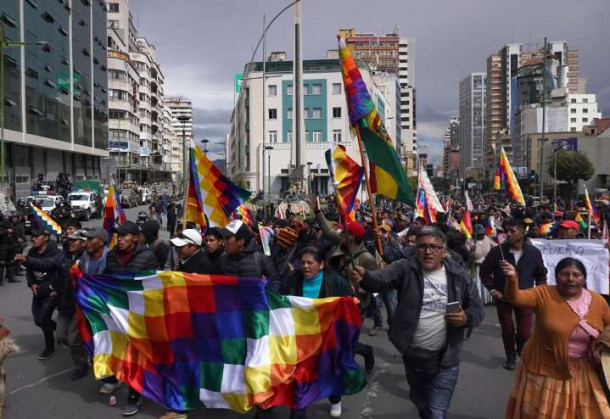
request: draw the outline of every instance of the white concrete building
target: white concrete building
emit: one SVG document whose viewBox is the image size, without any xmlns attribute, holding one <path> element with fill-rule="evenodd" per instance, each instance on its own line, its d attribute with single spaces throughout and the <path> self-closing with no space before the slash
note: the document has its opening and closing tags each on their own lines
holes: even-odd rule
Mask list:
<svg viewBox="0 0 610 419">
<path fill-rule="evenodd" d="M 174 180 L 178 180 L 182 178 L 183 165 L 182 165 L 184 149 L 183 144 L 189 145 L 194 140 L 193 133 L 193 113 L 192 102 L 186 97 L 179 96 L 177 97 L 170 97 L 166 98 L 166 103 L 169 108 L 171 115 L 171 125 L 173 132 L 171 147 L 171 151 L 172 157 L 171 164 Z M 190 117 L 188 121 L 184 123 L 177 118 L 181 116 L 185 116 Z"/>
<path fill-rule="evenodd" d="M 291 152 L 290 147 L 293 125 L 293 78 L 291 61 L 268 62 L 266 64 L 267 78 L 265 95 L 266 107 L 262 107 L 263 84 L 262 79 L 262 62 L 255 62 L 246 67 L 242 86 L 233 115 L 232 125 L 227 144 L 227 174 L 234 180 L 242 181 L 246 188 L 255 191 L 261 190 L 264 182 L 270 182 L 272 197 L 276 198 L 289 187 L 289 180 Z M 356 161 L 360 163 L 360 156 L 356 139 L 351 132 L 342 78 L 338 61 L 330 59 L 303 60 L 304 100 L 307 174 L 312 188 L 325 195 L 332 190 L 324 154 L 333 141 L 345 145 L 348 154 Z M 359 66 L 370 93 L 385 120 L 395 124 L 396 113 L 394 108 L 375 84 L 365 63 L 359 62 Z M 266 159 L 268 173 L 262 173 L 262 158 Z M 264 146 L 273 147 L 263 154 Z M 265 133 L 261 126 L 265 117 Z M 389 133 L 396 129 L 388 126 Z"/>
<path fill-rule="evenodd" d="M 568 109 L 568 113 L 569 121 L 568 126 L 570 131 L 575 132 L 581 132 L 584 126 L 591 125 L 595 118 L 601 118 L 602 114 L 598 106 L 597 99 L 595 94 L 567 94 L 565 102 Z"/>
</svg>

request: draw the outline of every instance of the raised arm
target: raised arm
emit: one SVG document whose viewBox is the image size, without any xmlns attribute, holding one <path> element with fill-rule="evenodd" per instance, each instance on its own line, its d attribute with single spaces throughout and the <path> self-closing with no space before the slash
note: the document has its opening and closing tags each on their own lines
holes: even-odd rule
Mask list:
<svg viewBox="0 0 610 419">
<path fill-rule="evenodd" d="M 501 267 L 506 277 L 505 296 L 506 300 L 511 304 L 519 307 L 534 308 L 538 306 L 539 302 L 540 288 L 534 288 L 523 290 L 519 290 L 518 275 L 513 265 L 505 261 L 501 261 Z"/>
</svg>

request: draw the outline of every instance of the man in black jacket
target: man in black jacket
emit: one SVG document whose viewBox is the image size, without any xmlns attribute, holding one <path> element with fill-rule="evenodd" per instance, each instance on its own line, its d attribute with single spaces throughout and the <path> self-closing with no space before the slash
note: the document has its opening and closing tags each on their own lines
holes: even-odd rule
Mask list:
<svg viewBox="0 0 610 419">
<path fill-rule="evenodd" d="M 422 418 L 442 418 L 446 416 L 458 377 L 461 350 L 465 329 L 478 326 L 484 318 L 484 312 L 475 283 L 465 269 L 444 256 L 446 252 L 446 237 L 437 227 L 424 227 L 418 233 L 416 243 L 416 258 L 398 260 L 384 269 L 370 272 L 361 267 L 351 270 L 348 277 L 368 291 L 379 292 L 392 288 L 398 289 L 398 303 L 388 337 L 402 355 L 407 379 L 410 389 L 410 398 L 417 407 Z"/>
<path fill-rule="evenodd" d="M 38 358 L 40 360 L 44 360 L 49 358 L 54 354 L 55 344 L 54 331 L 56 327 L 56 323 L 52 318 L 56 306 L 57 286 L 59 270 L 55 267 L 50 269 L 41 271 L 32 269 L 27 269 L 26 273 L 27 285 L 31 290 L 33 295 L 32 302 L 32 313 L 34 317 L 35 324 L 42 329 L 45 341 L 45 348 Z M 50 240 L 50 235 L 48 231 L 40 229 L 32 230 L 32 248 L 28 251 L 27 258 L 36 259 L 53 258 L 62 255 L 55 242 Z"/>
<path fill-rule="evenodd" d="M 205 249 L 206 250 L 205 254 L 212 268 L 212 274 L 222 274 L 226 257 L 222 236 L 217 228 L 211 227 L 206 230 L 204 235 Z"/>
<path fill-rule="evenodd" d="M 45 258 L 24 257 L 21 253 L 16 256 L 16 260 L 22 263 L 29 270 L 41 272 L 47 272 L 51 270 L 57 270 L 58 274 L 55 289 L 57 293 L 54 300 L 58 311 L 56 337 L 58 342 L 65 342 L 69 347 L 72 360 L 75 366 L 71 379 L 77 380 L 85 376 L 88 371 L 88 355 L 81 341 L 77 325 L 75 306 L 75 292 L 70 274 L 70 269 L 73 264 L 78 262 L 85 251 L 86 238 L 83 231 L 79 230 L 66 237 L 64 252 L 56 252 Z"/>
<path fill-rule="evenodd" d="M 154 270 L 160 267 L 157 258 L 152 250 L 138 242 L 140 230 L 136 224 L 130 221 L 126 221 L 118 227 L 117 231 L 118 235 L 117 244 L 114 249 L 108 252 L 107 257 L 106 269 L 104 273 L 109 274 L 124 273 L 128 272 L 132 273 L 137 272 Z M 141 395 L 130 387 L 128 397 L 127 404 L 123 411 L 123 416 L 131 416 L 136 414 L 139 410 L 141 406 Z M 115 377 L 110 377 L 103 380 L 105 384 L 99 391 L 103 394 L 113 393 L 120 385 Z"/>
<path fill-rule="evenodd" d="M 202 238 L 200 233 L 194 229 L 187 229 L 170 241 L 175 246 L 176 246 L 179 258 L 177 271 L 201 274 L 208 274 L 212 273 L 212 267 L 205 255 L 205 254 L 201 247 L 202 243 Z"/>
<path fill-rule="evenodd" d="M 167 261 L 171 248 L 168 243 L 162 240 L 158 236 L 160 226 L 156 220 L 148 220 L 139 226 L 140 232 L 140 236 L 139 241 L 150 248 L 154 253 L 158 261 L 159 267 L 164 267 Z"/>
<path fill-rule="evenodd" d="M 535 286 L 546 284 L 547 269 L 545 268 L 541 252 L 525 236 L 525 223 L 519 219 L 506 219 L 503 224 L 507 239 L 499 246 L 494 247 L 487 255 L 480 267 L 480 279 L 489 290 L 495 301 L 499 322 L 501 327 L 506 359 L 503 367 L 509 370 L 515 370 L 517 363 L 517 359 L 530 336 L 534 318 L 532 309 L 515 307 L 505 301 L 503 296 L 506 280 L 500 263 L 505 260 L 515 266 L 519 277 L 519 289 L 527 289 Z M 516 334 L 513 318 L 513 311 L 516 322 Z"/>
</svg>

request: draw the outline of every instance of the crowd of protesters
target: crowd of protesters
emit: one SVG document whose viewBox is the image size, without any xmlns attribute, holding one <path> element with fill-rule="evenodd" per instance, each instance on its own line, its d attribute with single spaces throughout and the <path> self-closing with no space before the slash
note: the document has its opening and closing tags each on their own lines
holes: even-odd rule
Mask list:
<svg viewBox="0 0 610 419">
<path fill-rule="evenodd" d="M 353 220 L 341 223 L 334 208 L 321 209 L 317 199 L 311 200 L 312 213 L 295 215 L 288 211 L 283 219 L 258 214 L 251 226 L 237 218 L 223 228 L 207 228 L 204 232 L 180 222 L 182 207 L 174 198 L 158 199 L 134 221 L 126 221 L 118 227 L 118 244 L 108 250 L 109 235 L 102 227 L 83 229 L 78 219 L 66 221 L 62 243 L 54 242 L 45 228 L 34 228 L 28 253 L 21 218 L 17 215 L 0 219 L 0 281 L 16 282 L 23 267 L 32 296 L 32 315 L 43 333 L 44 347 L 38 359 L 45 360 L 54 355 L 56 343 L 68 344 L 75 368 L 71 378 L 76 381 L 88 374 L 90 366 L 76 327 L 74 288 L 69 271 L 76 263 L 85 274 L 112 274 L 156 269 L 195 273 L 263 277 L 283 294 L 313 298 L 337 296 L 357 296 L 363 317 L 372 319 L 366 333 L 374 337 L 387 321 L 389 339 L 402 356 L 411 399 L 422 418 L 446 418 L 458 379 L 462 345 L 485 316 L 484 304 L 495 304 L 506 356 L 502 367 L 516 371 L 515 386 L 508 398 L 507 417 L 592 417 L 610 417 L 610 410 L 602 385 L 596 373 L 596 360 L 610 338 L 603 329 L 610 324 L 610 311 L 604 299 L 586 287 L 587 268 L 576 259 L 566 258 L 555 267 L 556 285 L 547 285 L 547 272 L 541 253 L 529 238 L 571 239 L 602 236 L 602 224 L 585 230 L 576 221 L 581 209 L 576 205 L 563 205 L 552 210 L 549 204 L 519 206 L 505 202 L 501 204 L 474 197 L 470 210 L 465 202 L 448 200 L 445 212 L 437 212 L 435 221 L 418 216 L 412 207 L 381 205 L 376 214 L 377 229 L 369 206 L 361 205 Z M 356 341 L 353 350 L 363 358 L 364 371 L 369 374 L 376 368 L 373 347 Z M 123 412 L 126 417 L 138 413 L 143 400 L 136 390 L 130 388 Z M 265 255 L 258 227 L 267 225 L 273 228 L 269 254 Z M 112 394 L 123 384 L 113 376 L 104 379 L 99 393 Z M 330 398 L 329 416 L 341 417 L 341 394 Z M 467 235 L 459 226 L 466 210 L 472 214 L 472 233 Z M 163 220 L 172 237 L 169 243 L 158 238 Z M 187 418 L 187 412 L 170 410 L 162 418 Z M 291 410 L 291 418 L 305 418 L 307 409 Z"/>
</svg>

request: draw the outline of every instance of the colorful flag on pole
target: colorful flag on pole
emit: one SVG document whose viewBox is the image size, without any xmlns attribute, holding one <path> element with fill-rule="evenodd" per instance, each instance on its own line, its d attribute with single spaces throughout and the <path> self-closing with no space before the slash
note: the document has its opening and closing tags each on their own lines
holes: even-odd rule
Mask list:
<svg viewBox="0 0 610 419">
<path fill-rule="evenodd" d="M 46 213 L 40 208 L 33 204 L 30 204 L 33 210 L 33 214 L 40 228 L 44 229 L 52 233 L 58 234 L 62 234 L 62 229 L 61 225 L 54 220 L 50 215 Z"/>
<path fill-rule="evenodd" d="M 109 241 L 108 246 L 111 250 L 117 244 L 117 234 L 115 230 L 115 226 L 118 216 L 118 223 L 121 224 L 128 220 L 120 202 L 120 196 L 112 178 L 111 177 L 108 188 L 108 195 L 106 199 L 106 203 L 104 212 L 103 227 L 108 232 Z"/>
<path fill-rule="evenodd" d="M 588 211 L 591 215 L 591 217 L 595 222 L 595 223 L 599 225 L 600 217 L 600 215 L 596 208 L 594 201 L 591 200 L 589 195 L 587 186 L 585 185 L 584 189 L 585 193 L 585 201 L 586 207 Z"/>
<path fill-rule="evenodd" d="M 525 205 L 525 201 L 517 179 L 506 154 L 504 148 L 501 148 L 500 158 L 496 172 L 496 176 L 494 180 L 494 190 L 500 190 L 505 182 L 506 189 L 509 196 L 512 200 L 522 205 Z M 500 180 L 504 179 L 504 183 Z"/>
<path fill-rule="evenodd" d="M 497 229 L 495 220 L 495 216 L 491 215 L 487 217 L 487 218 L 485 230 L 487 235 L 490 237 L 495 237 L 497 234 Z"/>
<path fill-rule="evenodd" d="M 437 222 L 436 211 L 431 210 L 430 207 L 429 202 L 427 198 L 427 194 L 424 188 L 419 188 L 418 190 L 416 204 L 416 216 L 424 218 L 427 226 Z"/>
<path fill-rule="evenodd" d="M 472 238 L 473 232 L 473 228 L 469 211 L 465 211 L 462 220 L 460 224 L 460 228 L 466 238 L 468 239 Z"/>
<path fill-rule="evenodd" d="M 237 209 L 237 211 L 241 217 L 242 220 L 246 225 L 251 226 L 253 225 L 254 218 L 250 209 L 245 206 L 245 204 L 241 204 Z"/>
<path fill-rule="evenodd" d="M 465 191 L 465 197 L 466 209 L 471 212 L 475 211 L 474 210 L 474 207 L 468 193 L 468 191 Z"/>
<path fill-rule="evenodd" d="M 577 212 L 575 218 L 575 222 L 579 224 L 580 227 L 583 232 L 587 230 L 588 229 L 588 225 L 581 215 L 580 212 Z"/>
<path fill-rule="evenodd" d="M 188 274 L 180 272 L 162 272 L 139 276 L 130 274 L 93 276 L 83 275 L 76 283 L 76 297 L 79 309 L 79 331 L 91 353 L 94 375 L 98 378 L 114 376 L 147 398 L 171 410 L 185 410 L 204 407 L 231 409 L 242 414 L 257 406 L 266 409 L 279 405 L 300 409 L 324 398 L 359 393 L 367 383 L 355 359 L 352 345 L 359 333 L 362 321 L 357 299 L 352 297 L 336 297 L 321 299 L 283 296 L 267 285 L 267 279 Z"/>
<path fill-rule="evenodd" d="M 333 183 L 335 190 L 335 198 L 340 215 L 344 218 L 348 217 L 354 207 L 358 191 L 364 175 L 364 171 L 362 167 L 355 162 L 346 152 L 345 147 L 341 145 L 337 145 L 333 143 L 332 148 L 326 151 L 325 155 L 327 163 L 333 179 Z"/>
<path fill-rule="evenodd" d="M 547 235 L 549 235 L 553 233 L 553 232 L 557 227 L 557 223 L 553 222 L 548 222 L 550 223 L 541 224 L 539 227 L 540 230 L 542 234 Z"/>
<path fill-rule="evenodd" d="M 430 212 L 434 214 L 434 218 L 436 218 L 436 214 L 440 212 L 446 212 L 442 205 L 437 195 L 426 171 L 424 167 L 420 164 L 418 176 L 418 188 L 424 189 L 426 193 L 426 197 L 428 205 Z"/>
<path fill-rule="evenodd" d="M 384 124 L 367 89 L 366 85 L 349 49 L 343 39 L 339 37 L 339 51 L 341 67 L 347 102 L 350 122 L 359 131 L 367 153 L 369 162 L 373 165 L 371 173 L 372 187 L 377 193 L 392 199 L 414 205 L 413 192 L 409 186 L 407 178 L 394 144 L 386 131 Z"/>
<path fill-rule="evenodd" d="M 270 244 L 270 240 L 273 235 L 274 237 L 274 231 L 272 227 L 259 225 L 258 229 L 261 240 L 262 248 L 263 246 L 264 254 L 267 256 L 271 256 Z"/>
<path fill-rule="evenodd" d="M 207 220 L 212 227 L 225 227 L 230 221 L 232 212 L 241 204 L 250 198 L 251 193 L 233 183 L 210 161 L 202 150 L 197 146 L 192 145 L 190 149 L 189 168 L 189 182 L 187 200 L 186 220 L 201 226 L 207 226 Z"/>
</svg>

